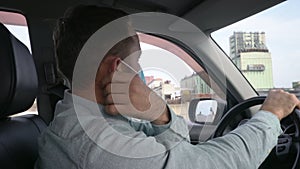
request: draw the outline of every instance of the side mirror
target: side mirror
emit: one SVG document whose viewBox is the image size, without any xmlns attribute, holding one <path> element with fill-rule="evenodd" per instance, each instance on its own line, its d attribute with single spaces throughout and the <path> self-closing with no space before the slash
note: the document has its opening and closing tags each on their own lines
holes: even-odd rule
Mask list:
<svg viewBox="0 0 300 169">
<path fill-rule="evenodd" d="M 222 105 L 219 101 L 212 99 L 195 99 L 191 101 L 189 107 L 189 117 L 190 121 L 197 123 L 212 123 L 217 119 L 219 119 L 219 116 L 222 114 L 218 112 L 221 110 L 224 110 L 224 102 Z"/>
</svg>

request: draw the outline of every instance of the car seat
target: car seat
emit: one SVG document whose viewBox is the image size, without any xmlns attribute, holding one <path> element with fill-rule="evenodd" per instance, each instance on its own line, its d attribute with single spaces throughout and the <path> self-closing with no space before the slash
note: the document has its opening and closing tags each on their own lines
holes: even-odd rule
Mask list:
<svg viewBox="0 0 300 169">
<path fill-rule="evenodd" d="M 38 82 L 36 68 L 31 54 L 26 46 L 11 34 L 7 28 L 2 24 L 0 22 L 0 100 L 0 169 L 32 169 L 37 158 L 38 154 L 38 148 L 37 139 L 41 132 L 46 128 L 46 124 L 44 122 L 38 115 L 33 114 L 11 117 L 14 115 L 25 111 L 30 108 L 36 97 L 38 89 Z"/>
</svg>

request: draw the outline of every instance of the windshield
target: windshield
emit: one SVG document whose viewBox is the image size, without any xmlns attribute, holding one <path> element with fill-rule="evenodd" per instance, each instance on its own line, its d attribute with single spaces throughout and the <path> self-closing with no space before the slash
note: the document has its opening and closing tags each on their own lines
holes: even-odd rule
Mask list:
<svg viewBox="0 0 300 169">
<path fill-rule="evenodd" d="M 220 46 L 256 90 L 262 95 L 272 88 L 282 88 L 289 91 L 299 91 L 300 87 L 300 72 L 297 65 L 300 57 L 300 50 L 298 44 L 300 40 L 300 10 L 299 12 L 300 1 L 296 0 L 290 0 L 250 17 L 228 26 L 211 34 L 213 38 Z"/>
</svg>

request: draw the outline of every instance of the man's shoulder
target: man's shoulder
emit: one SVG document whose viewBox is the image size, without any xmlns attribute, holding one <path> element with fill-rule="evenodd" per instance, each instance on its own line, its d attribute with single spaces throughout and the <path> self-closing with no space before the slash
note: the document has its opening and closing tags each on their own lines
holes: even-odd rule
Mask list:
<svg viewBox="0 0 300 169">
<path fill-rule="evenodd" d="M 52 133 L 60 137 L 64 137 L 62 138 L 67 139 L 69 138 L 74 139 L 74 137 L 77 137 L 83 134 L 83 130 L 78 119 L 78 114 L 89 111 L 86 107 L 79 104 L 75 105 L 74 102 L 74 98 L 76 99 L 78 96 L 73 95 L 70 91 L 71 90 L 66 90 L 64 94 L 64 98 L 61 100 L 57 102 L 55 110 L 53 119 L 49 126 L 47 131 Z"/>
<path fill-rule="evenodd" d="M 71 109 L 64 110 L 56 114 L 53 119 L 48 128 L 48 130 L 56 135 L 65 139 L 73 139 L 81 135 L 82 137 L 83 132 L 82 128 L 78 120 L 75 110 L 73 108 L 69 108 Z"/>
</svg>

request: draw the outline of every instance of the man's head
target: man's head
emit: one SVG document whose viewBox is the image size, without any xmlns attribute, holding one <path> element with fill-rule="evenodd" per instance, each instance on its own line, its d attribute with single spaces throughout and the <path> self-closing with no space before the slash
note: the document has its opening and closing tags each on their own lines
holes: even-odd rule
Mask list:
<svg viewBox="0 0 300 169">
<path fill-rule="evenodd" d="M 84 45 L 91 36 L 99 29 L 110 22 L 125 16 L 128 14 L 120 10 L 106 7 L 88 6 L 81 5 L 75 7 L 69 8 L 65 13 L 63 18 L 59 19 L 58 23 L 53 35 L 55 44 L 55 49 L 58 66 L 59 71 L 65 76 L 70 83 L 72 83 L 72 78 L 75 64 L 81 50 Z M 101 74 L 96 78 L 100 78 L 106 73 L 102 71 L 109 71 L 112 69 L 116 68 L 115 64 L 118 64 L 120 59 L 124 59 L 132 53 L 139 50 L 139 42 L 137 36 L 131 36 L 121 41 L 113 46 L 107 53 L 101 63 L 97 74 Z M 132 31 L 128 23 L 125 25 L 120 25 L 121 29 L 128 31 Z"/>
</svg>

